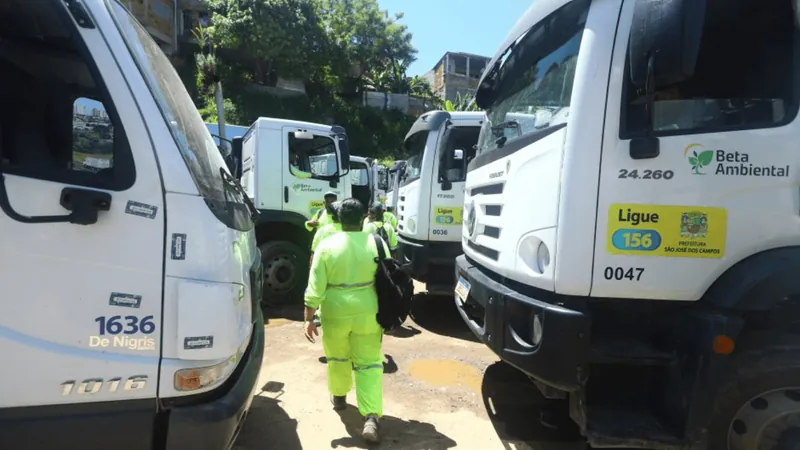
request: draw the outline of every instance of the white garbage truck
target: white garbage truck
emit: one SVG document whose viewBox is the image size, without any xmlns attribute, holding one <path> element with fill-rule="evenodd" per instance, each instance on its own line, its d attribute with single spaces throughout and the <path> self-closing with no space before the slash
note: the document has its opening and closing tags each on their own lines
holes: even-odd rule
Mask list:
<svg viewBox="0 0 800 450">
<path fill-rule="evenodd" d="M 8 0 L 0 8 L 0 135 L 0 353 L 5 364 L 0 376 L 0 449 L 230 449 L 248 412 L 258 380 L 264 348 L 264 328 L 260 306 L 261 260 L 255 237 L 255 209 L 228 168 L 171 63 L 147 31 L 120 2 L 99 0 Z"/>
<path fill-rule="evenodd" d="M 350 160 L 346 130 L 340 126 L 262 117 L 255 121 L 244 136 L 232 139 L 232 154 L 240 161 L 241 183 L 260 213 L 256 229 L 256 239 L 261 251 L 264 271 L 263 302 L 271 306 L 292 303 L 301 304 L 308 277 L 310 245 L 314 234 L 304 226 L 324 205 L 324 194 L 332 191 L 340 200 L 352 196 L 352 185 L 350 177 Z"/>
<path fill-rule="evenodd" d="M 401 262 L 408 266 L 414 279 L 426 283 L 428 292 L 451 294 L 454 284 L 453 274 L 455 257 L 461 254 L 461 234 L 463 191 L 467 163 L 474 154 L 484 116 L 483 112 L 459 112 L 431 111 L 420 116 L 406 135 L 403 145 L 408 156 L 399 184 L 395 214 L 398 218 L 398 239 Z"/>
<path fill-rule="evenodd" d="M 800 12 L 794 0 L 536 0 L 516 24 L 482 76 L 475 101 L 488 115 L 466 177 L 462 256 L 457 258 L 455 302 L 468 327 L 500 358 L 528 375 L 556 410 L 569 415 L 593 447 L 732 450 L 796 449 L 800 439 L 800 167 L 798 106 L 800 102 Z"/>
</svg>

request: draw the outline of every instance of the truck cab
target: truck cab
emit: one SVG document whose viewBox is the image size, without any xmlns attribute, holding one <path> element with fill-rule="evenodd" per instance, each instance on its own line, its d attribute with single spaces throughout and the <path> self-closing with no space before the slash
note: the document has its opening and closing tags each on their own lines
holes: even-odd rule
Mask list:
<svg viewBox="0 0 800 450">
<path fill-rule="evenodd" d="M 359 200 L 364 204 L 365 208 L 369 208 L 373 202 L 378 201 L 385 203 L 386 199 L 386 168 L 376 163 L 372 158 L 356 156 L 350 156 L 350 169 L 349 184 L 350 182 L 353 197 Z"/>
<path fill-rule="evenodd" d="M 466 179 L 462 243 L 464 255 L 457 258 L 455 301 L 462 317 L 475 334 L 503 360 L 528 375 L 555 410 L 575 422 L 593 447 L 732 450 L 791 449 L 800 441 L 800 354 L 799 339 L 800 198 L 797 150 L 800 62 L 797 1 L 749 1 L 548 0 L 534 2 L 508 35 L 483 74 L 475 100 L 487 116 Z"/>
<path fill-rule="evenodd" d="M 452 292 L 454 259 L 462 253 L 460 240 L 462 219 L 463 191 L 467 163 L 473 156 L 484 116 L 481 112 L 459 112 L 431 111 L 420 116 L 406 135 L 404 145 L 408 158 L 399 182 L 397 207 L 394 212 L 398 219 L 398 235 L 400 261 L 409 265 L 414 279 L 426 283 L 429 293 Z"/>
<path fill-rule="evenodd" d="M 256 241 L 261 251 L 264 273 L 263 302 L 273 305 L 292 303 L 301 304 L 308 277 L 310 247 L 313 234 L 304 225 L 324 206 L 324 193 L 334 192 L 340 200 L 352 196 L 348 142 L 345 129 L 339 126 L 262 117 L 256 120 L 241 139 L 233 139 L 233 154 L 241 154 L 241 183 L 259 212 L 259 217 L 256 229 Z"/>
<path fill-rule="evenodd" d="M 260 370 L 264 344 L 263 318 L 258 303 L 261 286 L 261 260 L 255 237 L 255 213 L 238 182 L 232 177 L 172 63 L 121 2 L 96 0 L 70 1 L 6 1 L 0 9 L 0 96 L 5 107 L 0 114 L 0 280 L 0 352 L 7 368 L 0 375 L 0 448 L 39 449 L 218 449 L 231 447 L 248 411 Z"/>
</svg>

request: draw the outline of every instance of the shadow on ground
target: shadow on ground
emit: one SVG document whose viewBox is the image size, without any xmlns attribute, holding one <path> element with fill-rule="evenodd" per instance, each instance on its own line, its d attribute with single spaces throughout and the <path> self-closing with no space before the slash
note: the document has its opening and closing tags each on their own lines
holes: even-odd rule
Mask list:
<svg viewBox="0 0 800 450">
<path fill-rule="evenodd" d="M 416 421 L 407 421 L 391 416 L 384 416 L 380 422 L 380 434 L 383 438 L 380 445 L 380 449 L 412 449 L 443 450 L 456 447 L 456 442 L 442 433 L 438 432 L 432 424 Z M 331 440 L 331 448 L 350 448 L 367 449 L 376 447 L 367 444 L 361 436 L 364 422 L 357 409 L 349 404 L 347 409 L 338 413 L 348 433 L 347 437 Z"/>
<path fill-rule="evenodd" d="M 304 309 L 302 303 L 301 305 L 281 306 L 262 306 L 262 310 L 265 322 L 265 325 L 280 325 L 292 321 L 299 322 L 303 322 Z"/>
<path fill-rule="evenodd" d="M 451 337 L 474 342 L 479 342 L 463 321 L 457 309 L 452 296 L 439 296 L 424 294 L 418 294 L 413 297 L 411 312 L 410 316 L 414 323 L 428 331 L 439 335 Z"/>
<path fill-rule="evenodd" d="M 525 444 L 529 448 L 539 450 L 583 450 L 587 447 L 576 426 L 567 416 L 566 404 L 559 410 L 547 409 L 550 404 L 526 376 L 514 368 L 502 362 L 496 362 L 486 369 L 481 387 L 484 406 L 496 432 L 506 450 L 525 448 L 518 444 Z M 540 420 L 542 412 L 554 412 L 557 419 L 547 422 L 558 422 L 559 428 L 554 429 L 543 426 Z"/>
<path fill-rule="evenodd" d="M 257 449 L 262 450 L 302 450 L 302 445 L 297 432 L 297 421 L 289 417 L 280 405 L 280 400 L 260 395 L 254 397 L 248 415 L 234 446 L 233 450 Z"/>
</svg>

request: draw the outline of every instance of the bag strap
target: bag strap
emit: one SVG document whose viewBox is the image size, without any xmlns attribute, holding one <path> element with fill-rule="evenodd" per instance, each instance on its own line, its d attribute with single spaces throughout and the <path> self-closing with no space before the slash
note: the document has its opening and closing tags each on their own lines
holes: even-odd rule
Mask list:
<svg viewBox="0 0 800 450">
<path fill-rule="evenodd" d="M 378 254 L 378 262 L 380 265 L 382 261 L 386 259 L 386 256 L 383 245 L 383 241 L 381 237 L 377 234 L 372 234 L 373 239 L 376 245 L 377 250 Z"/>
</svg>

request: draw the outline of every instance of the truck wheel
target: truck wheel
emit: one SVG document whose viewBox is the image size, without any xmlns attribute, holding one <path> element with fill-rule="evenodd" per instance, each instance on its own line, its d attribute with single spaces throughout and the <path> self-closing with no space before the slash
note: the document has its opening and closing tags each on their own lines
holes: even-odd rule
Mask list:
<svg viewBox="0 0 800 450">
<path fill-rule="evenodd" d="M 273 306 L 279 306 L 296 303 L 302 303 L 302 298 L 307 282 L 309 270 L 309 254 L 300 247 L 289 241 L 273 241 L 260 245 L 264 278 L 263 287 L 262 304 Z"/>
<path fill-rule="evenodd" d="M 716 403 L 709 434 L 709 450 L 800 450 L 800 350 L 784 350 L 777 347 L 765 350 L 749 352 L 733 357 L 725 382 L 717 392 Z"/>
</svg>

